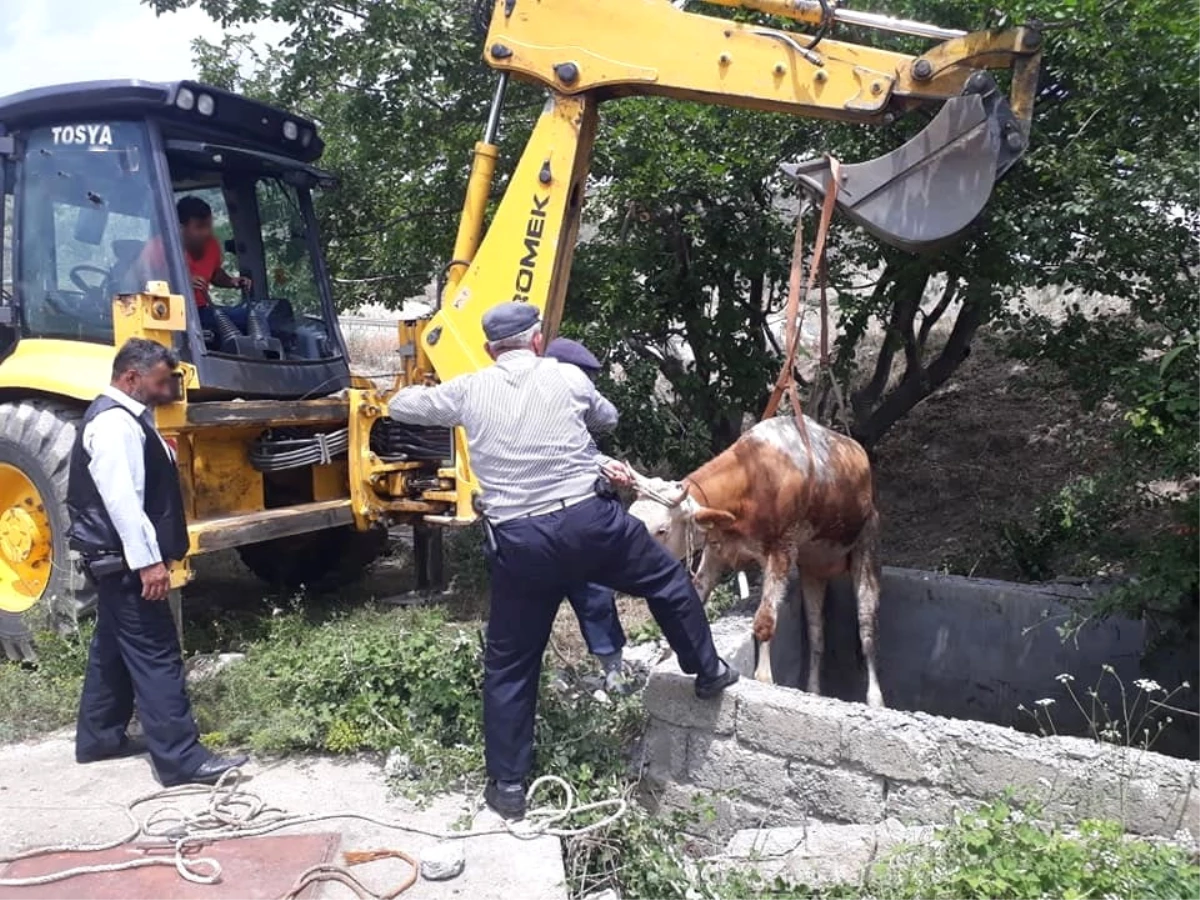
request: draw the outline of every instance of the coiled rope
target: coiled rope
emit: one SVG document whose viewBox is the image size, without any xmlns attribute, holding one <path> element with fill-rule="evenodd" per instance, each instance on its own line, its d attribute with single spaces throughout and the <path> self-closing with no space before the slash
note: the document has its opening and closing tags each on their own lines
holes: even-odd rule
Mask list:
<svg viewBox="0 0 1200 900">
<path fill-rule="evenodd" d="M 530 785 L 526 797 L 530 807 L 523 821 L 478 831 L 440 831 L 427 829 L 350 810 L 310 814 L 291 813 L 267 804 L 260 796 L 244 788 L 240 770 L 230 769 L 213 786 L 187 785 L 159 790 L 140 796 L 121 808 L 129 819 L 131 828 L 118 839 L 94 844 L 60 844 L 33 848 L 8 856 L 0 856 L 0 865 L 51 854 L 67 852 L 99 852 L 114 849 L 144 837 L 174 848 L 173 857 L 150 856 L 116 863 L 82 865 L 42 875 L 19 878 L 0 878 L 0 887 L 30 887 L 53 883 L 82 875 L 122 871 L 155 866 L 173 866 L 181 878 L 192 883 L 210 885 L 221 881 L 222 867 L 216 859 L 194 854 L 202 844 L 260 836 L 279 830 L 335 819 L 357 819 L 383 828 L 449 841 L 503 834 L 526 840 L 547 836 L 562 838 L 578 837 L 607 828 L 626 814 L 628 805 L 623 796 L 579 804 L 575 791 L 567 781 L 555 775 L 542 775 Z M 345 867 L 324 863 L 301 874 L 288 897 L 314 881 L 336 880 L 371 897 L 395 896 L 409 884 L 388 895 L 372 895 Z M 161 806 L 140 819 L 135 810 L 153 801 L 174 800 L 192 796 L 206 796 L 204 807 L 191 813 L 177 806 Z M 533 806 L 534 798 L 543 787 L 557 788 L 561 796 L 559 805 Z M 594 823 L 573 827 L 562 826 L 568 819 L 604 810 L 609 811 Z M 347 854 L 348 865 L 369 861 L 363 854 Z M 408 855 L 392 850 L 391 854 L 416 864 Z"/>
</svg>

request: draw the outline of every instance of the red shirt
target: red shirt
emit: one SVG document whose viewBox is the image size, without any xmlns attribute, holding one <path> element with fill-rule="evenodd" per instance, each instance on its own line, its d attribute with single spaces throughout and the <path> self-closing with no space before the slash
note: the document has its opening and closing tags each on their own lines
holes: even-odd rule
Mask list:
<svg viewBox="0 0 1200 900">
<path fill-rule="evenodd" d="M 201 256 L 197 258 L 185 249 L 185 260 L 191 276 L 200 276 L 210 283 L 222 264 L 222 252 L 219 244 L 215 237 L 209 239 Z M 142 255 L 142 261 L 147 271 L 166 273 L 166 264 L 162 238 L 157 236 L 148 241 Z M 206 292 L 198 289 L 194 291 L 196 304 L 201 307 L 208 305 L 209 299 Z"/>
</svg>

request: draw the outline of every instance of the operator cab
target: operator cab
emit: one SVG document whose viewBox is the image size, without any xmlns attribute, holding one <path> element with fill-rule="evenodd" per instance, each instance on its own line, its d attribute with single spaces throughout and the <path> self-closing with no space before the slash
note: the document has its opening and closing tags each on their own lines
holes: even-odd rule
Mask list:
<svg viewBox="0 0 1200 900">
<path fill-rule="evenodd" d="M 115 295 L 141 292 L 148 281 L 165 281 L 187 300 L 187 331 L 178 338 L 181 357 L 196 366 L 205 395 L 294 399 L 332 393 L 349 385 L 347 354 L 337 323 L 317 231 L 311 191 L 332 184 L 332 177 L 312 165 L 324 148 L 312 122 L 247 98 L 192 82 L 164 84 L 124 81 L 86 83 L 28 91 L 0 99 L 0 148 L 5 178 L 4 229 L 9 252 L 0 258 L 4 294 L 0 295 L 0 359 L 24 338 L 113 343 L 112 302 Z M 244 290 L 193 282 L 198 259 L 185 248 L 178 208 L 198 208 L 211 210 L 212 237 L 207 262 L 250 286 Z"/>
</svg>

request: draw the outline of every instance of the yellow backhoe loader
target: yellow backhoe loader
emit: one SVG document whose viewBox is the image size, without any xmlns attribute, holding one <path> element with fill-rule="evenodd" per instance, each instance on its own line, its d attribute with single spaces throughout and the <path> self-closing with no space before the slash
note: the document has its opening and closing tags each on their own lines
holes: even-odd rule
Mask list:
<svg viewBox="0 0 1200 900">
<path fill-rule="evenodd" d="M 70 622 L 90 597 L 64 539 L 67 460 L 81 411 L 107 381 L 116 345 L 137 334 L 179 350 L 178 400 L 157 412 L 158 427 L 177 448 L 193 555 L 232 547 L 265 579 L 291 585 L 352 576 L 381 551 L 389 524 L 413 524 L 422 578 L 440 581 L 439 527 L 475 521 L 477 486 L 462 433 L 401 426 L 386 419 L 386 393 L 351 375 L 314 219 L 312 192 L 333 180 L 316 166 L 324 145 L 311 120 L 194 81 L 164 84 L 123 81 L 45 87 L 0 99 L 0 155 L 4 190 L 0 309 L 0 642 L 8 656 L 29 656 L 32 612 Z M 830 0 L 717 0 L 795 23 L 784 28 L 691 13 L 677 0 L 486 0 L 477 12 L 487 27 L 483 59 L 499 76 L 483 139 L 475 146 L 460 225 L 436 313 L 398 326 L 399 385 L 445 380 L 486 366 L 480 317 L 494 304 L 516 299 L 538 306 L 550 337 L 560 322 L 600 102 L 643 94 L 884 127 L 915 107 L 941 107 L 917 138 L 876 161 L 842 166 L 838 209 L 884 241 L 916 252 L 951 240 L 977 217 L 997 180 L 1027 147 L 1042 41 L 1035 26 L 971 34 L 849 10 Z M 220 307 L 209 328 L 201 327 L 175 215 L 175 202 L 186 194 L 207 200 L 230 237 L 224 249 L 254 286 L 240 302 L 242 327 Z M 496 136 L 509 77 L 544 86 L 548 99 L 486 233 L 485 211 L 498 155 Z M 842 23 L 928 38 L 929 48 L 914 57 L 837 40 Z M 819 159 L 791 170 L 807 189 L 820 195 L 828 188 L 829 166 Z M 177 586 L 191 577 L 186 560 L 172 572 Z M 988 70 L 1005 72 L 1007 98 Z"/>
</svg>

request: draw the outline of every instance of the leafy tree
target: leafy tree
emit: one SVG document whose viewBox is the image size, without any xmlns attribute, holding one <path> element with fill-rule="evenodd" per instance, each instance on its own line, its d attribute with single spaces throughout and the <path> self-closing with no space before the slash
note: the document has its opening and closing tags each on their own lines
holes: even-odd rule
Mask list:
<svg viewBox="0 0 1200 900">
<path fill-rule="evenodd" d="M 843 221 L 832 234 L 829 260 L 839 322 L 833 369 L 849 390 L 851 431 L 872 448 L 900 418 L 954 375 L 982 327 L 1000 328 L 1020 355 L 1061 363 L 1088 403 L 1117 402 L 1129 415 L 1098 523 L 1113 521 L 1143 499 L 1147 482 L 1186 483 L 1176 525 L 1142 553 L 1157 595 L 1195 596 L 1195 493 L 1185 488 L 1196 472 L 1197 274 L 1200 269 L 1200 184 L 1194 158 L 1200 135 L 1197 95 L 1197 10 L 1176 0 L 1001 0 L 996 9 L 973 0 L 889 0 L 887 13 L 969 29 L 1041 20 L 1046 24 L 1045 53 L 1029 153 L 998 186 L 985 213 L 962 244 L 936 257 L 916 257 L 883 247 Z M 930 116 L 916 113 L 885 129 L 867 129 L 645 98 L 604 105 L 587 211 L 589 236 L 576 261 L 565 326 L 622 371 L 610 389 L 625 411 L 619 442 L 649 465 L 664 462 L 676 473 L 728 444 L 762 407 L 781 358 L 770 324 L 783 304 L 796 205 L 793 187 L 778 173 L 778 162 L 825 151 L 849 162 L 873 158 L 917 132 Z M 160 12 L 196 4 L 227 26 L 248 28 L 272 18 L 292 29 L 282 44 L 256 58 L 244 36 L 196 46 L 205 77 L 303 110 L 321 122 L 328 145 L 325 163 L 343 175 L 344 187 L 320 205 L 332 268 L 347 307 L 370 301 L 395 306 L 437 277 L 450 252 L 471 144 L 477 139 L 492 88 L 468 10 L 426 0 L 146 0 Z M 541 98 L 533 88 L 514 86 L 508 99 L 498 197 Z M 914 50 L 923 44 L 841 27 L 844 38 Z M 1065 308 L 1049 312 L 1035 300 L 1048 294 L 1065 298 Z M 828 413 L 828 397 L 813 396 L 808 408 Z"/>
</svg>

